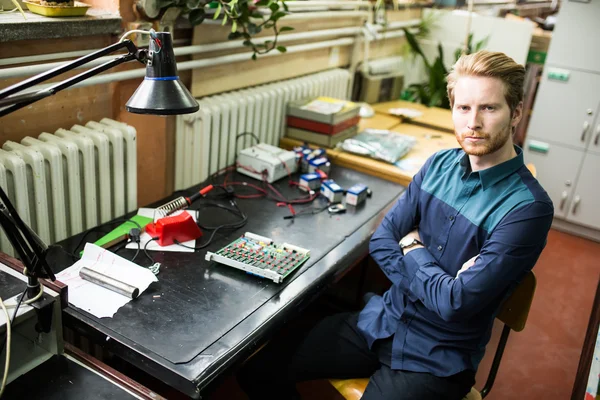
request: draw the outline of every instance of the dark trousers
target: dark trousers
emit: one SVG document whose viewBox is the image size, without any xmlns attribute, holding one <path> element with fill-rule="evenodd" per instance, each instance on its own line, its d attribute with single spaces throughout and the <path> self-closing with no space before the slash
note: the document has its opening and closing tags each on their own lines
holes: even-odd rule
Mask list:
<svg viewBox="0 0 600 400">
<path fill-rule="evenodd" d="M 238 374 L 238 381 L 250 399 L 271 399 L 275 400 L 300 399 L 294 383 L 309 380 L 334 378 L 342 379 L 371 377 L 362 399 L 365 400 L 444 400 L 461 400 L 469 391 L 474 382 L 474 371 L 465 371 L 450 377 L 437 377 L 430 374 L 396 370 L 390 369 L 391 338 L 384 341 L 376 341 L 371 350 L 357 328 L 358 313 L 342 313 L 325 318 L 312 329 L 305 338 L 297 338 L 295 333 L 279 335 L 263 349 L 247 361 Z"/>
</svg>

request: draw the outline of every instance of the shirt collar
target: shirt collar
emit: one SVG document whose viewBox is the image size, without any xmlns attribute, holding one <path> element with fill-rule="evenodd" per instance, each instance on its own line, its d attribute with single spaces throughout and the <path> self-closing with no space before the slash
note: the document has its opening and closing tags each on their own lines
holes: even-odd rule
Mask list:
<svg viewBox="0 0 600 400">
<path fill-rule="evenodd" d="M 498 165 L 479 171 L 479 177 L 483 190 L 485 190 L 498 182 L 504 178 L 510 175 L 524 165 L 523 152 L 519 146 L 513 145 L 517 156 Z M 464 171 L 470 170 L 469 159 L 468 155 L 464 151 L 460 151 L 454 163 L 454 165 L 460 164 L 464 169 Z"/>
</svg>

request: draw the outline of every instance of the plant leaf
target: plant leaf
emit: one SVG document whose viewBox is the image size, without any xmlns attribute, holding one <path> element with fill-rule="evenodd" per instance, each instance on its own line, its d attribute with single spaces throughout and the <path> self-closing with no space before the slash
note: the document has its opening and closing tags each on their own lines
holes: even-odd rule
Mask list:
<svg viewBox="0 0 600 400">
<path fill-rule="evenodd" d="M 283 32 L 290 31 L 294 30 L 295 28 L 288 26 L 284 26 L 279 29 L 279 32 Z"/>
<path fill-rule="evenodd" d="M 237 32 L 233 32 L 229 33 L 228 38 L 229 40 L 233 40 L 238 39 L 242 37 L 242 34 L 243 33 L 235 31 Z"/>
<path fill-rule="evenodd" d="M 252 58 L 252 60 L 256 61 L 257 60 L 257 56 L 256 53 L 253 53 Z"/>
<path fill-rule="evenodd" d="M 227 22 L 228 18 L 227 15 L 224 15 L 223 17 L 222 24 L 220 25 L 224 26 Z"/>
<path fill-rule="evenodd" d="M 260 32 L 261 30 L 261 28 L 257 25 L 251 22 L 248 22 L 246 26 L 246 28 L 248 32 L 250 35 L 254 35 Z"/>
<path fill-rule="evenodd" d="M 271 15 L 270 19 L 274 22 L 275 22 L 286 15 L 288 15 L 284 12 L 279 11 Z"/>
<path fill-rule="evenodd" d="M 205 14 L 203 9 L 201 8 L 197 8 L 190 11 L 188 19 L 189 18 L 191 25 L 195 26 L 201 24 L 205 18 Z"/>
<path fill-rule="evenodd" d="M 421 56 L 426 67 L 428 71 L 432 69 L 426 57 L 420 47 L 415 37 L 408 29 L 404 28 L 403 29 L 404 33 L 408 43 L 413 51 Z"/>
<path fill-rule="evenodd" d="M 286 12 L 289 11 L 288 6 L 285 2 L 286 1 L 282 0 L 281 3 L 283 7 L 283 8 Z"/>
<path fill-rule="evenodd" d="M 215 20 L 219 17 L 222 7 L 220 3 L 219 3 L 217 7 L 217 9 L 213 17 L 213 20 Z"/>
<path fill-rule="evenodd" d="M 269 4 L 269 0 L 261 0 L 254 4 L 258 7 L 265 6 L 267 6 Z"/>
<path fill-rule="evenodd" d="M 249 40 L 244 40 L 243 43 L 244 46 L 251 46 L 254 44 Z"/>
<path fill-rule="evenodd" d="M 280 53 L 285 53 L 287 51 L 286 47 L 282 46 L 277 46 L 276 50 L 277 49 Z"/>
<path fill-rule="evenodd" d="M 279 9 L 279 5 L 276 3 L 271 3 L 269 6 L 270 10 L 274 13 L 278 11 Z"/>
<path fill-rule="evenodd" d="M 232 22 L 232 26 L 231 31 L 233 33 L 238 33 L 236 32 L 237 30 L 237 23 L 235 20 Z"/>
</svg>

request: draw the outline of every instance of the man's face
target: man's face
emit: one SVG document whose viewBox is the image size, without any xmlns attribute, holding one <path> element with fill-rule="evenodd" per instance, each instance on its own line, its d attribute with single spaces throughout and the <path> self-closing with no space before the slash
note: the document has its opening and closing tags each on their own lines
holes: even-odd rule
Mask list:
<svg viewBox="0 0 600 400">
<path fill-rule="evenodd" d="M 521 105 L 512 114 L 504 96 L 504 83 L 496 78 L 472 76 L 464 76 L 457 79 L 454 91 L 454 102 L 452 112 L 456 138 L 463 149 L 467 154 L 475 156 L 482 156 L 493 153 L 506 145 L 511 137 L 512 127 L 517 125 L 520 119 Z"/>
</svg>

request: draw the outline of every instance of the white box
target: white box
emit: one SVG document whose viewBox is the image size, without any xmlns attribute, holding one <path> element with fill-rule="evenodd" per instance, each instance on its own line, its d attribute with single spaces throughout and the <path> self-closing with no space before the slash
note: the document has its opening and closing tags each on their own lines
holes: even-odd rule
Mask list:
<svg viewBox="0 0 600 400">
<path fill-rule="evenodd" d="M 295 173 L 297 169 L 296 154 L 292 151 L 287 151 L 275 146 L 269 145 L 261 142 L 260 144 L 241 150 L 237 158 L 237 171 L 241 173 L 262 181 L 265 180 L 269 183 L 274 182 L 290 174 Z"/>
</svg>

